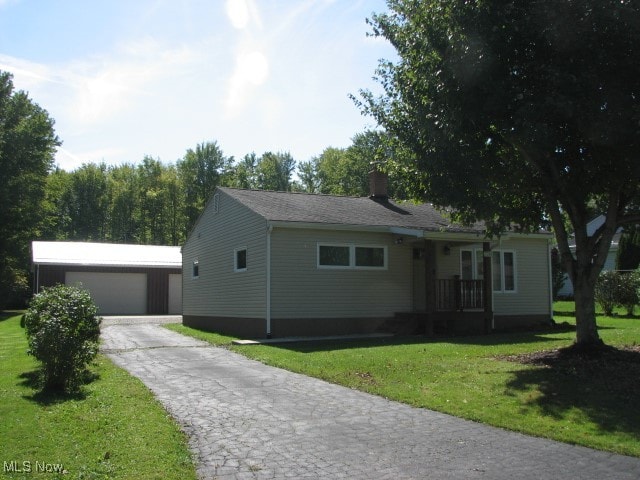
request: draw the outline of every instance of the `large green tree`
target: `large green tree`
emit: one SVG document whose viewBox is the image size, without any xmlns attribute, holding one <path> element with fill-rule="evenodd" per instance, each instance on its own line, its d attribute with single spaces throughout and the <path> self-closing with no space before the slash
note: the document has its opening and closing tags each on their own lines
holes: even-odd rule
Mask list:
<svg viewBox="0 0 640 480">
<path fill-rule="evenodd" d="M 415 163 L 401 167 L 415 172 L 414 193 L 442 206 L 453 206 L 460 220 L 484 219 L 494 234 L 514 227 L 533 231 L 548 221 L 556 234 L 561 260 L 574 286 L 576 304 L 577 346 L 601 346 L 595 318 L 594 287 L 617 227 L 639 220 L 640 187 L 640 3 L 633 0 L 536 0 L 528 1 L 388 0 L 388 12 L 372 16 L 373 35 L 388 39 L 398 52 L 398 61 L 381 62 L 376 75 L 385 93 L 378 96 L 368 91 L 360 92 L 359 105 L 415 155 Z M 590 204 L 596 204 L 607 220 L 591 235 L 587 234 Z M 570 251 L 566 217 L 575 236 L 576 252 Z"/>
<path fill-rule="evenodd" d="M 11 74 L 0 71 L 0 308 L 6 304 L 16 292 L 16 285 L 28 286 L 27 277 L 30 241 L 38 235 L 43 213 L 42 204 L 45 193 L 45 186 L 48 173 L 52 167 L 56 148 L 60 143 L 54 131 L 54 122 L 46 111 L 33 102 L 25 92 L 15 91 Z"/>
<path fill-rule="evenodd" d="M 260 158 L 255 168 L 257 188 L 264 190 L 285 191 L 291 191 L 292 187 L 292 182 L 291 178 L 296 166 L 296 162 L 289 152 L 277 152 L 279 153 L 266 152 Z"/>
<path fill-rule="evenodd" d="M 89 163 L 83 165 L 71 174 L 70 190 L 68 194 L 68 204 L 70 219 L 69 238 L 73 240 L 105 241 L 108 237 L 108 218 L 109 206 L 107 174 L 107 166 L 103 163 L 99 164 Z"/>
<path fill-rule="evenodd" d="M 225 157 L 222 150 L 215 141 L 198 144 L 195 149 L 188 149 L 183 158 L 177 162 L 177 171 L 184 197 L 186 221 L 185 235 L 190 231 L 216 187 L 221 184 L 231 166 L 232 158 Z"/>
<path fill-rule="evenodd" d="M 125 164 L 109 168 L 107 178 L 108 204 L 108 240 L 115 243 L 137 243 L 141 241 L 140 229 L 141 225 L 140 202 L 143 195 L 139 194 L 140 187 L 139 172 L 133 164 Z"/>
</svg>

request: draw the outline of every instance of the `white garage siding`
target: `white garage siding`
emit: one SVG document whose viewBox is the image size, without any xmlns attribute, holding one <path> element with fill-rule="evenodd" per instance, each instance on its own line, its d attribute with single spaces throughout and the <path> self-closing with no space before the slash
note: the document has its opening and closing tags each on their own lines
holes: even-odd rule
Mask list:
<svg viewBox="0 0 640 480">
<path fill-rule="evenodd" d="M 144 315 L 147 311 L 147 275 L 142 273 L 65 272 L 65 284 L 70 285 L 80 284 L 89 291 L 94 301 L 99 308 L 99 315 Z"/>
<path fill-rule="evenodd" d="M 168 314 L 173 315 L 178 315 L 182 313 L 182 274 L 169 274 Z"/>
</svg>

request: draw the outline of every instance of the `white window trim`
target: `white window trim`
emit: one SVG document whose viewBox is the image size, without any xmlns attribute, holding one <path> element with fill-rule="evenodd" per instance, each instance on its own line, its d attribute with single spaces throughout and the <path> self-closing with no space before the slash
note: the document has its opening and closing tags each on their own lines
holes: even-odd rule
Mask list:
<svg viewBox="0 0 640 480">
<path fill-rule="evenodd" d="M 316 265 L 318 269 L 341 270 L 369 270 L 380 271 L 388 269 L 388 249 L 386 245 L 372 244 L 339 243 L 322 242 L 318 242 L 316 250 Z M 320 248 L 325 246 L 328 247 L 349 247 L 349 265 L 320 265 Z M 355 252 L 357 248 L 374 248 L 383 249 L 383 266 L 355 266 L 356 257 Z"/>
<path fill-rule="evenodd" d="M 492 281 L 492 292 L 498 294 L 518 294 L 518 272 L 516 251 L 512 249 L 496 249 L 491 251 L 491 256 L 492 268 L 493 270 L 493 253 L 500 253 L 500 280 L 501 284 L 500 289 L 493 289 L 493 278 Z M 478 261 L 483 259 L 483 250 L 476 248 L 461 248 L 459 256 L 459 271 L 462 276 L 462 251 L 471 252 L 472 270 L 473 279 L 480 279 L 478 273 Z M 511 253 L 513 257 L 513 266 L 514 288 L 513 290 L 505 290 L 504 253 Z"/>
<path fill-rule="evenodd" d="M 515 250 L 506 249 L 493 250 L 500 253 L 500 262 L 501 270 L 500 274 L 501 284 L 501 290 L 494 290 L 495 293 L 513 294 L 517 293 L 518 287 L 518 279 L 517 256 Z M 504 254 L 507 253 L 511 253 L 513 260 L 513 276 L 514 290 L 505 290 L 505 269 Z"/>
<path fill-rule="evenodd" d="M 198 279 L 199 277 L 199 263 L 198 259 L 193 260 L 191 267 L 192 265 L 191 274 L 192 272 L 191 278 L 194 279 Z M 196 266 L 198 267 L 198 275 L 194 275 L 194 271 Z"/>
<path fill-rule="evenodd" d="M 248 250 L 247 247 L 240 247 L 235 249 L 234 248 L 233 262 L 234 268 L 234 272 L 246 272 L 248 268 Z M 246 253 L 246 262 L 247 266 L 243 268 L 238 268 L 237 261 L 237 253 L 241 251 L 245 251 Z"/>
</svg>

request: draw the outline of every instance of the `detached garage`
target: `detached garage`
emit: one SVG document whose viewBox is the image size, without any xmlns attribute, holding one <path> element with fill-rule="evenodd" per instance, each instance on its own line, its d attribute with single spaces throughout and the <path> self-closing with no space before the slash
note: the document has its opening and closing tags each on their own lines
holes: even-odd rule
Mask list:
<svg viewBox="0 0 640 480">
<path fill-rule="evenodd" d="M 59 284 L 75 285 L 80 284 L 89 291 L 99 310 L 100 315 L 143 315 L 182 314 L 182 258 L 180 247 L 135 245 L 76 242 L 32 242 L 35 289 L 36 293 L 43 287 Z"/>
</svg>

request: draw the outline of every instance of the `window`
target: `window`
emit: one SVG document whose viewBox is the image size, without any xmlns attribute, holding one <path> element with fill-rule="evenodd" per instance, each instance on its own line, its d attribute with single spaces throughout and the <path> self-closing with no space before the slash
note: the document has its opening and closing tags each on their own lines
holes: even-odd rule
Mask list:
<svg viewBox="0 0 640 480">
<path fill-rule="evenodd" d="M 194 260 L 192 266 L 192 278 L 198 278 L 199 276 L 199 264 L 198 260 Z"/>
<path fill-rule="evenodd" d="M 494 292 L 516 292 L 515 252 L 511 251 L 492 251 L 492 283 Z"/>
<path fill-rule="evenodd" d="M 319 245 L 319 256 L 318 265 L 328 267 L 350 267 L 350 248 L 347 246 L 325 245 Z"/>
<path fill-rule="evenodd" d="M 515 252 L 502 250 L 494 250 L 491 255 L 492 263 L 492 287 L 494 292 L 516 292 L 516 269 Z M 475 250 L 461 250 L 460 259 L 460 270 L 461 278 L 466 280 L 483 278 L 483 251 L 479 249 Z"/>
<path fill-rule="evenodd" d="M 241 248 L 234 251 L 234 271 L 238 272 L 242 272 L 247 270 L 247 248 Z"/>
<path fill-rule="evenodd" d="M 384 247 L 361 247 L 355 246 L 355 267 L 361 267 L 384 268 L 385 264 L 385 251 Z"/>
<path fill-rule="evenodd" d="M 342 245 L 318 244 L 318 268 L 340 268 L 344 269 L 348 268 L 367 269 L 383 269 L 387 268 L 387 250 L 386 246 Z"/>
</svg>

